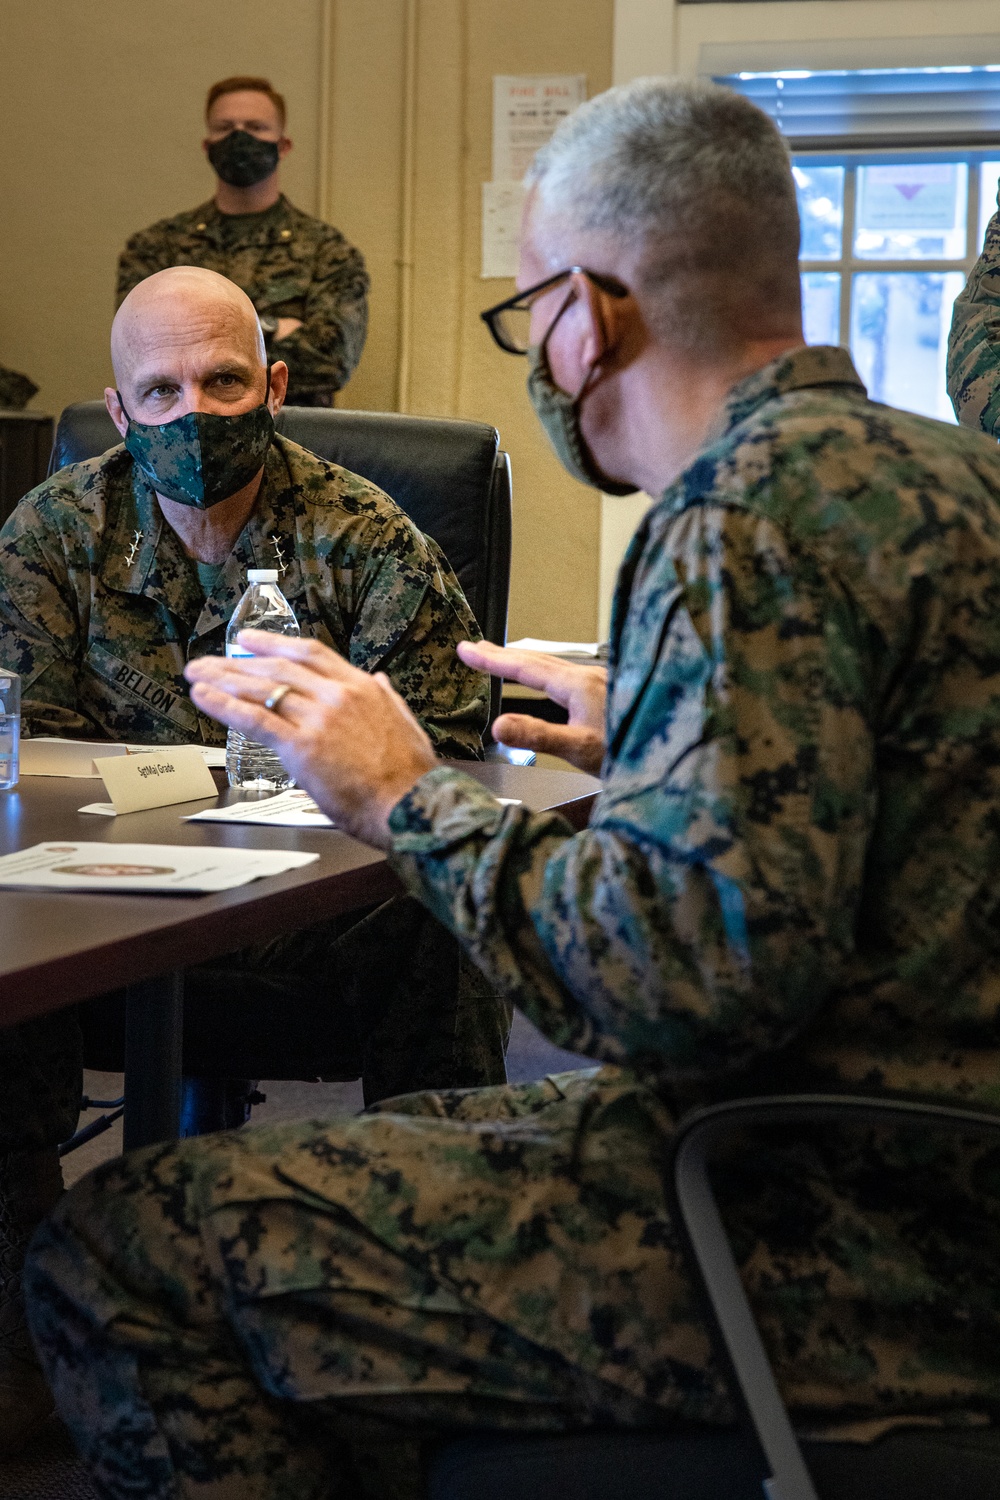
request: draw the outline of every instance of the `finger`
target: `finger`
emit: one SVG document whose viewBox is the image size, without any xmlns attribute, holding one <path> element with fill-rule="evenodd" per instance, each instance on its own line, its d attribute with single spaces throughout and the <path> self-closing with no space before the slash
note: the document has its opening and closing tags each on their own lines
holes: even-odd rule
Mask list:
<svg viewBox="0 0 1000 1500">
<path fill-rule="evenodd" d="M 206 683 L 231 696 L 262 703 L 278 685 L 285 685 L 308 699 L 322 699 L 325 703 L 336 702 L 342 692 L 342 686 L 311 671 L 298 663 L 276 658 L 267 659 L 254 658 L 200 658 L 188 664 L 184 671 L 189 681 Z"/>
<path fill-rule="evenodd" d="M 192 687 L 191 698 L 202 711 L 253 740 L 278 750 L 285 744 L 295 728 L 287 719 L 243 698 L 233 696 L 207 683 L 197 683 Z"/>
<path fill-rule="evenodd" d="M 593 731 L 565 725 L 556 725 L 531 715 L 503 714 L 495 721 L 492 728 L 493 737 L 506 746 L 553 754 L 569 759 L 583 747 L 590 747 L 595 739 Z"/>
<path fill-rule="evenodd" d="M 363 673 L 326 645 L 312 638 L 282 636 L 273 632 L 248 629 L 239 632 L 238 642 L 253 652 L 255 657 L 272 659 L 276 657 L 300 663 L 319 675 L 341 680 L 356 675 L 369 675 Z"/>
<path fill-rule="evenodd" d="M 457 649 L 461 660 L 471 667 L 545 692 L 561 702 L 571 691 L 577 673 L 588 670 L 582 665 L 562 662 L 557 658 L 545 654 L 500 647 L 488 642 L 462 642 Z"/>
</svg>

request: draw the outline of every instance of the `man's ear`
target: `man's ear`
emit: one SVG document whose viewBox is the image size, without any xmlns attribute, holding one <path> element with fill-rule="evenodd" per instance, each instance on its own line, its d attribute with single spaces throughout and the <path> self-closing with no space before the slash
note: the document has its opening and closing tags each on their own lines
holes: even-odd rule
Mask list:
<svg viewBox="0 0 1000 1500">
<path fill-rule="evenodd" d="M 609 299 L 605 298 L 600 289 L 588 276 L 577 272 L 570 280 L 579 304 L 577 316 L 584 321 L 581 330 L 582 344 L 580 351 L 581 363 L 588 368 L 596 368 L 608 356 L 617 341 L 616 321 L 607 306 Z"/>
<path fill-rule="evenodd" d="M 106 408 L 120 435 L 124 440 L 128 427 L 128 418 L 123 410 L 117 389 L 105 387 L 104 396 Z"/>
<path fill-rule="evenodd" d="M 283 160 L 291 150 L 293 146 L 293 141 L 288 137 L 283 134 L 278 143 L 279 151 L 279 160 Z"/>
<path fill-rule="evenodd" d="M 287 393 L 289 375 L 288 368 L 284 361 L 276 360 L 270 365 L 270 388 L 268 398 L 268 406 L 273 416 L 277 415 L 284 403 Z"/>
</svg>

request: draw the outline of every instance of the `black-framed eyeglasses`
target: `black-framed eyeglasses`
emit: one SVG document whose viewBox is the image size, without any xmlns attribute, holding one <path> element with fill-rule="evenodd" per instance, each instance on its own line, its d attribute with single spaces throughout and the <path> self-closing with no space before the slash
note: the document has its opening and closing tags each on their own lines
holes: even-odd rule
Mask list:
<svg viewBox="0 0 1000 1500">
<path fill-rule="evenodd" d="M 575 274 L 583 274 L 604 292 L 615 297 L 629 296 L 628 288 L 610 276 L 593 272 L 579 265 L 574 265 L 558 272 L 533 286 L 480 313 L 498 347 L 506 352 L 517 355 L 526 355 L 530 344 L 529 332 L 532 306 L 539 296 Z"/>
</svg>

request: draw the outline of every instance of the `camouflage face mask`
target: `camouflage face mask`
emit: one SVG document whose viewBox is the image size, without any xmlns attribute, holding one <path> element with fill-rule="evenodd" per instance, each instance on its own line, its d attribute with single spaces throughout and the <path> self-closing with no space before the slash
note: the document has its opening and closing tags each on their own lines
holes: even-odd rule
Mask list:
<svg viewBox="0 0 1000 1500">
<path fill-rule="evenodd" d="M 260 139 L 244 130 L 233 130 L 221 139 L 211 144 L 207 153 L 209 161 L 219 178 L 226 184 L 237 187 L 248 187 L 261 181 L 273 173 L 279 162 L 279 143 Z"/>
<path fill-rule="evenodd" d="M 593 458 L 583 436 L 580 424 L 580 407 L 590 381 L 589 376 L 575 397 L 565 393 L 554 383 L 550 370 L 544 342 L 528 348 L 529 372 L 527 385 L 529 397 L 539 420 L 559 460 L 571 476 L 609 495 L 627 495 L 635 492 L 636 486 L 612 480 L 602 473 Z"/>
<path fill-rule="evenodd" d="M 246 486 L 261 469 L 274 435 L 274 420 L 266 402 L 239 415 L 193 412 L 161 425 L 141 424 L 132 420 L 121 404 L 129 423 L 124 445 L 146 479 L 161 497 L 204 510 L 224 500 Z"/>
</svg>

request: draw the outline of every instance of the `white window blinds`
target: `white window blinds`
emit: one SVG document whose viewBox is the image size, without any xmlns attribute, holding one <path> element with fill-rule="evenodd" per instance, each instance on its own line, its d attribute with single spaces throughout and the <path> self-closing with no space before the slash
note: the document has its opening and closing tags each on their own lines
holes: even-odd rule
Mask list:
<svg viewBox="0 0 1000 1500">
<path fill-rule="evenodd" d="M 715 78 L 753 100 L 775 120 L 793 151 L 856 151 L 914 147 L 992 148 L 1000 144 L 1000 64 L 987 66 L 841 71 L 809 71 L 741 72 Z"/>
</svg>

